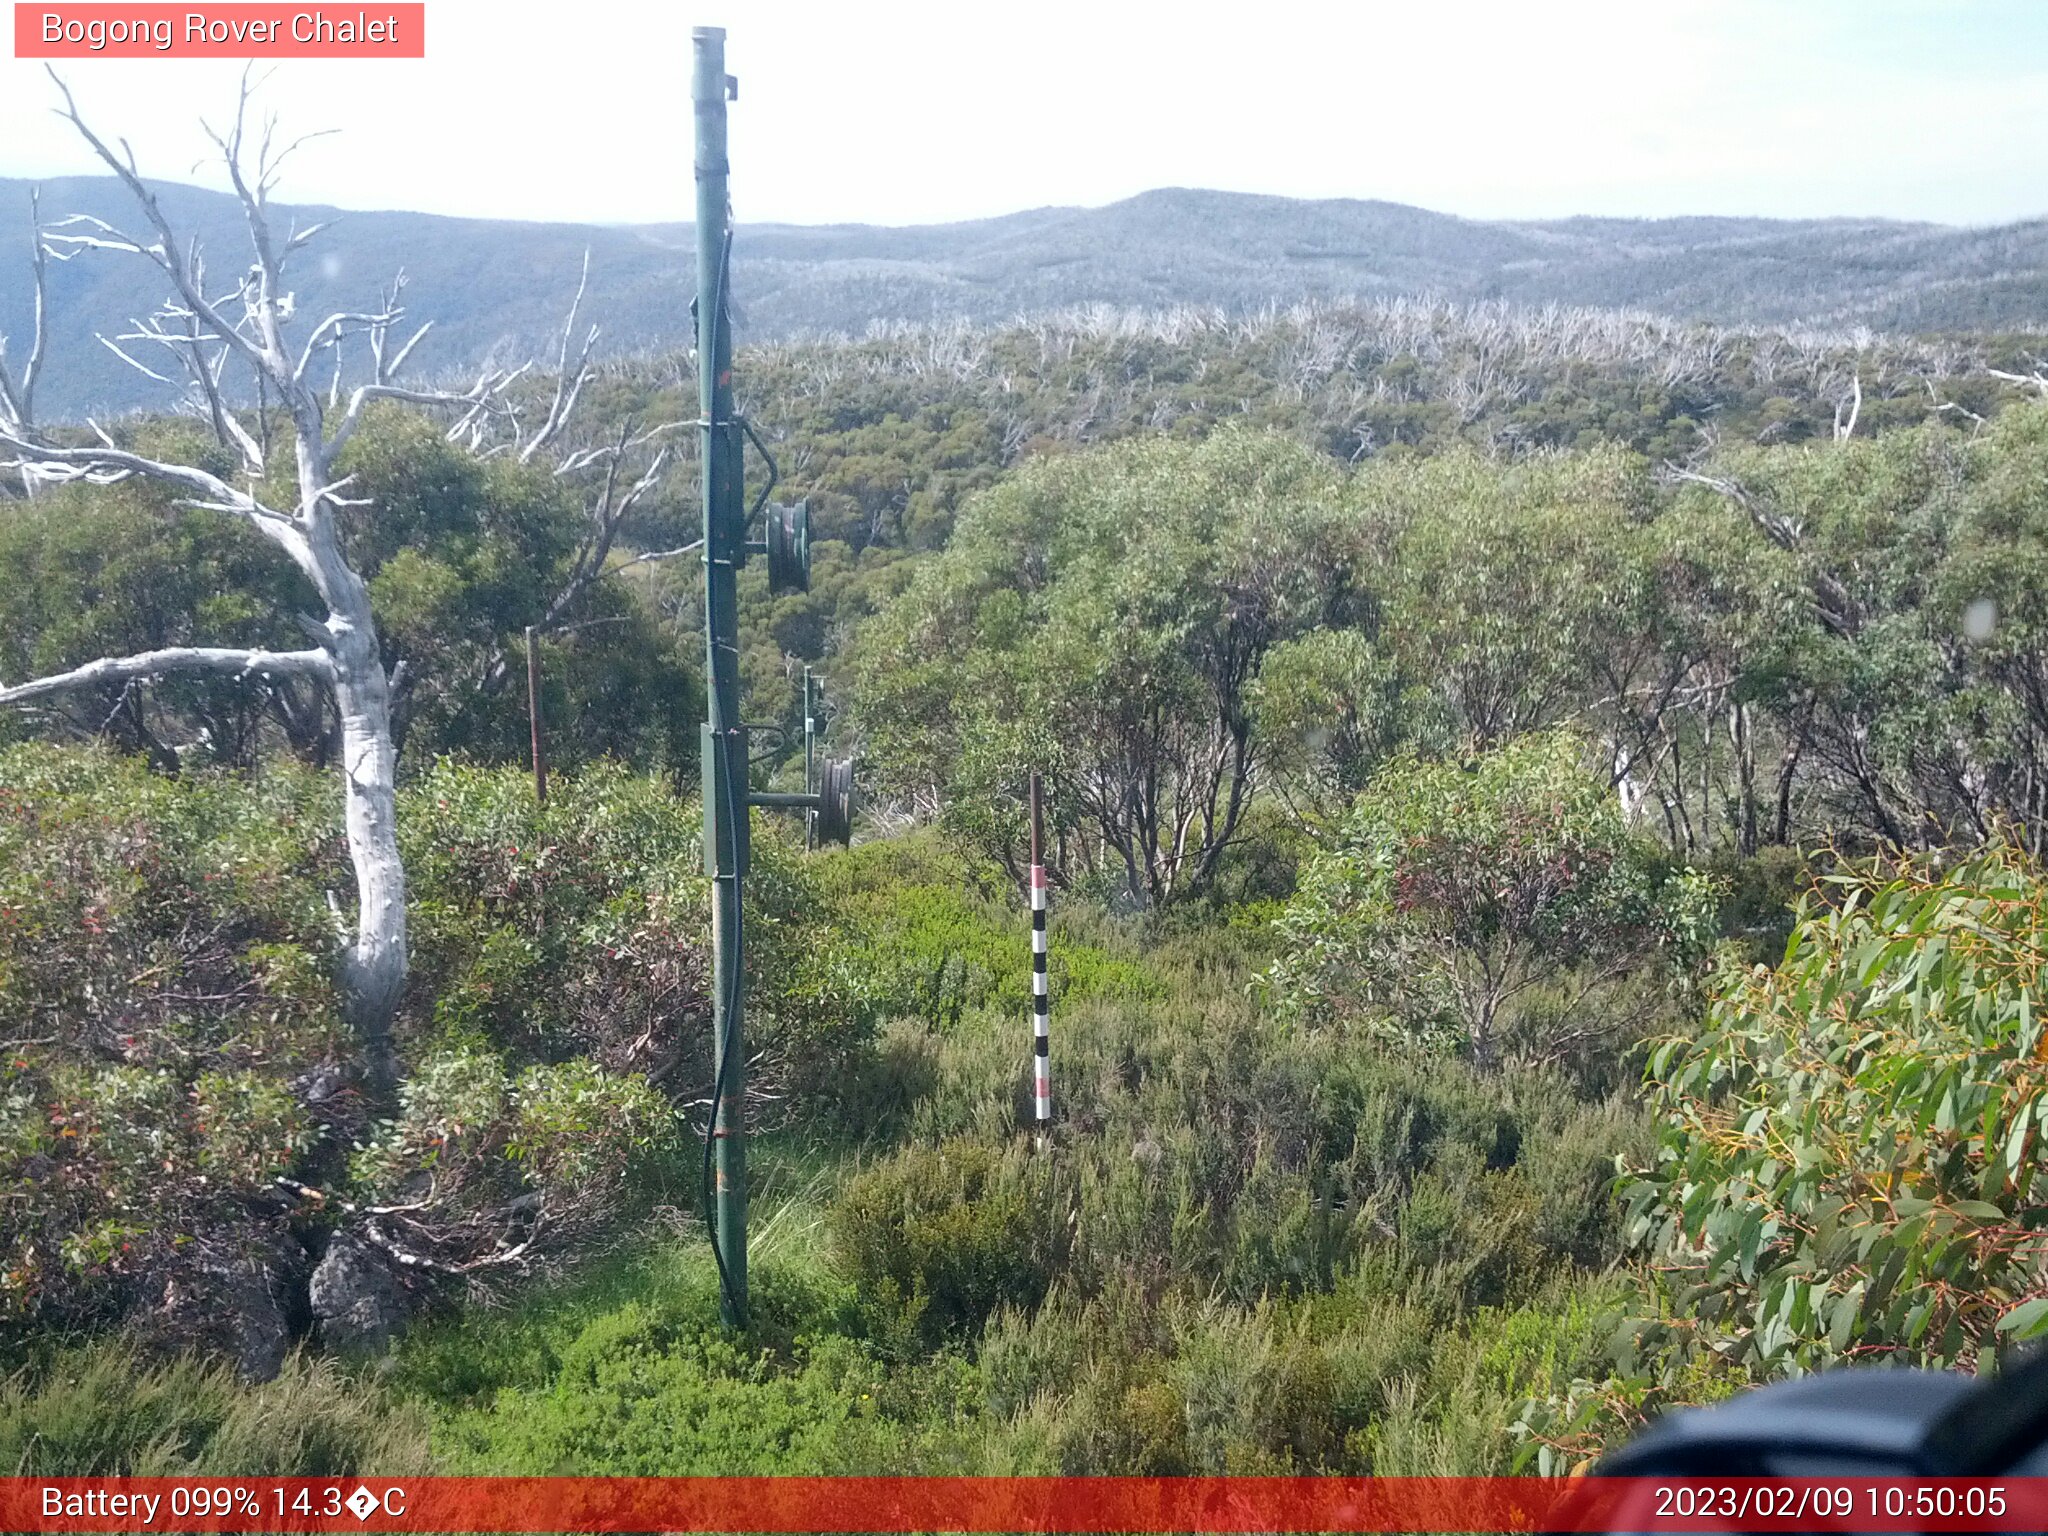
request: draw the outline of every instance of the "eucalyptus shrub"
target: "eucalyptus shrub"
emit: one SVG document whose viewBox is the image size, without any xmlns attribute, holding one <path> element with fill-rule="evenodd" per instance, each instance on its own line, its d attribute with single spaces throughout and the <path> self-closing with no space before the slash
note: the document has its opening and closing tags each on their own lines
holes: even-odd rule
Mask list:
<svg viewBox="0 0 2048 1536">
<path fill-rule="evenodd" d="M 1631 1236 L 1655 1254 L 1659 1272 L 1696 1319 L 1697 1340 L 1765 1375 L 1795 1372 L 1849 1359 L 1970 1367 L 1987 1348 L 2048 1333 L 2048 1203 L 2036 1198 L 2048 1070 L 2041 1015 L 2048 950 L 2048 887 L 2034 863 L 2001 841 L 1948 870 L 1886 863 L 1830 877 L 1803 916 L 1780 966 L 1724 974 L 1703 1030 L 1663 1042 L 1651 1058 L 1650 1079 L 1666 1123 L 1660 1155 L 1630 1186 Z"/>
<path fill-rule="evenodd" d="M 326 785 L 290 768 L 252 782 L 209 777 L 178 783 L 151 774 L 140 760 L 26 745 L 0 753 L 0 1337 L 31 1318 L 66 1326 L 90 1323 L 134 1297 L 161 1298 L 173 1282 L 204 1295 L 226 1265 L 267 1245 L 275 1227 L 253 1198 L 306 1157 L 335 1104 L 315 1113 L 300 1081 L 347 1047 L 324 956 L 333 942 L 320 887 L 346 878 Z"/>
<path fill-rule="evenodd" d="M 1647 1080 L 1662 1121 L 1658 1154 L 1623 1177 L 1627 1236 L 1647 1260 L 1644 1294 L 1616 1338 L 1611 1374 L 1524 1404 L 1525 1451 L 1541 1470 L 1562 1470 L 1661 1407 L 1721 1397 L 1746 1384 L 1849 1362 L 1982 1370 L 1999 1348 L 2048 1333 L 2048 1204 L 2037 1198 L 2048 1081 L 2042 988 L 2048 964 L 2048 887 L 2038 865 L 2009 841 L 1996 841 L 1950 867 L 1886 860 L 1827 876 L 1805 900 L 1779 965 L 1723 965 L 1702 1025 L 1655 1046 Z"/>
<path fill-rule="evenodd" d="M 1586 747 L 1563 732 L 1526 736 L 1466 763 L 1398 759 L 1361 794 L 1332 847 L 1309 863 L 1279 923 L 1284 952 L 1267 977 L 1282 1011 L 1315 1025 L 1358 1021 L 1399 1038 L 1461 1053 L 1488 1069 L 1510 1055 L 1561 1062 L 1587 1043 L 1626 1048 L 1647 1024 L 1665 983 L 1702 954 L 1716 914 L 1712 883 L 1688 870 L 1675 870 L 1628 827 L 1613 791 L 1586 766 Z"/>
<path fill-rule="evenodd" d="M 178 1348 L 212 1343 L 227 1275 L 284 1295 L 310 1265 L 306 1225 L 349 1224 L 448 1271 L 501 1281 L 584 1257 L 655 1203 L 693 1201 L 699 1166 L 686 1118 L 710 1086 L 706 904 L 697 813 L 657 781 L 604 765 L 558 779 L 543 810 L 522 773 L 436 763 L 404 789 L 399 826 L 409 873 L 416 963 L 398 1031 L 407 1078 L 394 1103 L 365 1095 L 336 1001 L 328 891 L 346 887 L 337 798 L 322 776 L 282 761 L 253 776 L 205 770 L 168 780 L 136 758 L 26 744 L 0 751 L 0 1340 L 45 1329 L 168 1316 L 171 1297 L 187 1307 L 161 1329 Z M 755 835 L 747 951 L 757 1088 L 792 1117 L 833 1110 L 869 1055 L 876 1013 L 827 921 L 801 849 L 787 830 L 763 825 Z"/>
</svg>

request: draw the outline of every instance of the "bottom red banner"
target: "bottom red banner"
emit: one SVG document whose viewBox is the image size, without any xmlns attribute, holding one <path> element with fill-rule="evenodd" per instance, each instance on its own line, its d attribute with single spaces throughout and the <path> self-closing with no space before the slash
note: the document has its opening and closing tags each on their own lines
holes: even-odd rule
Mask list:
<svg viewBox="0 0 2048 1536">
<path fill-rule="evenodd" d="M 1760 1478 L 1618 1478 L 1614 1479 L 1250 1477 L 846 1478 L 633 1478 L 45 1479 L 0 1477 L 0 1529 L 22 1532 L 873 1532 L 1603 1532 L 2048 1531 L 2048 1479 Z"/>
</svg>

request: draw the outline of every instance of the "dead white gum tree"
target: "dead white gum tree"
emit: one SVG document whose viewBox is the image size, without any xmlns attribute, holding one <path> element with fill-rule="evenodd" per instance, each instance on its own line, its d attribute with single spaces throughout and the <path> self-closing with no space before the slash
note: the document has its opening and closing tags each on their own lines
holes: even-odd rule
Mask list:
<svg viewBox="0 0 2048 1536">
<path fill-rule="evenodd" d="M 284 280 L 287 262 L 322 226 L 277 233 L 268 208 L 278 169 L 297 143 L 278 144 L 273 119 L 250 141 L 250 84 L 245 76 L 230 131 L 211 135 L 246 217 L 254 262 L 232 282 L 210 288 L 198 247 L 173 230 L 124 139 L 118 154 L 87 125 L 62 80 L 63 115 L 132 195 L 147 231 L 133 236 L 96 217 L 78 216 L 38 228 L 36 334 L 18 375 L 0 361 L 0 467 L 19 473 L 25 488 L 78 481 L 104 485 L 140 476 L 182 491 L 185 504 L 240 518 L 284 552 L 315 589 L 326 612 L 297 616 L 309 647 L 290 651 L 189 647 L 100 659 L 51 676 L 0 685 L 0 704 L 31 700 L 66 690 L 192 673 L 247 679 L 296 677 L 325 685 L 337 713 L 347 841 L 357 885 L 353 922 L 336 907 L 341 944 L 338 980 L 371 1083 L 388 1087 L 396 1076 L 390 1028 L 407 972 L 406 888 L 396 835 L 391 695 L 365 581 L 344 556 L 335 514 L 355 505 L 334 465 L 374 401 L 390 400 L 451 414 L 448 437 L 475 447 L 509 427 L 522 452 L 529 442 L 506 403 L 505 388 L 521 371 L 488 367 L 464 393 L 406 386 L 398 378 L 428 326 L 400 341 L 402 276 L 374 310 L 330 314 L 288 345 L 294 305 Z M 43 263 L 101 250 L 142 258 L 156 266 L 170 293 L 155 313 L 101 343 L 154 379 L 173 382 L 140 358 L 182 370 L 217 435 L 241 460 L 236 484 L 192 465 L 156 460 L 122 448 L 95 422 L 88 442 L 38 426 L 32 404 L 43 357 Z M 265 443 L 273 420 L 289 427 L 295 472 L 287 496 L 267 492 Z M 351 339 L 367 354 L 367 376 L 344 390 L 339 350 Z M 246 397 L 269 407 L 252 413 L 253 432 L 231 408 L 243 374 L 250 379 Z M 535 453 L 561 425 L 571 399 L 559 389 Z"/>
</svg>

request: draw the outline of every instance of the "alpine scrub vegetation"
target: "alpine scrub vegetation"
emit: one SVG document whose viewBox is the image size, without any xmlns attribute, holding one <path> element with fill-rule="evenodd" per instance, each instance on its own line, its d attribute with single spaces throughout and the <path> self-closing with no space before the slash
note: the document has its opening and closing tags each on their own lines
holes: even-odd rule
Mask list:
<svg viewBox="0 0 2048 1536">
<path fill-rule="evenodd" d="M 1701 1024 L 1655 1042 L 1645 1078 L 1660 1125 L 1654 1158 L 1622 1161 L 1627 1243 L 1643 1261 L 1644 1291 L 1615 1335 L 1608 1370 L 1524 1405 L 1525 1446 L 1547 1470 L 1584 1457 L 1658 1407 L 1722 1396 L 1742 1385 L 1846 1363 L 1890 1363 L 1988 1372 L 2006 1350 L 2048 1334 L 2048 1210 L 2038 1190 L 2048 1083 L 2041 1014 L 2048 956 L 2048 883 L 2034 858 L 2002 838 L 1955 860 L 1880 858 L 1845 863 L 1801 899 L 1793 935 L 1777 965 L 1724 958 Z"/>
<path fill-rule="evenodd" d="M 1718 915 L 1712 881 L 1671 865 L 1661 851 L 1627 826 L 1614 795 L 1589 768 L 1587 744 L 1569 733 L 1529 734 L 1463 763 L 1399 758 L 1374 777 L 1325 848 L 1304 867 L 1298 892 L 1276 920 L 1283 952 L 1267 979 L 1280 1010 L 1314 1027 L 1355 1019 L 1400 1041 L 1461 1053 L 1482 1070 L 1494 1070 L 1509 1054 L 1536 1063 L 1610 1059 L 1629 1048 L 1704 956 Z"/>
<path fill-rule="evenodd" d="M 688 1104 L 707 1090 L 709 1058 L 690 1021 L 705 1016 L 702 881 L 695 828 L 659 783 L 610 768 L 565 779 L 542 811 L 521 775 L 441 765 L 402 795 L 419 951 L 396 1033 L 409 1073 L 395 1105 L 379 1112 L 353 1063 L 328 958 L 335 940 L 324 894 L 344 874 L 335 796 L 317 775 L 281 761 L 254 778 L 219 772 L 164 779 L 138 759 L 25 745 L 0 751 L 0 1153 L 9 1195 L 0 1218 L 0 1334 L 25 1345 L 54 1331 L 122 1324 L 160 1345 L 223 1350 L 258 1378 L 278 1370 L 315 1265 L 340 1245 L 373 1249 L 417 1305 L 506 1288 L 587 1259 L 688 1187 Z M 759 838 L 762 1079 L 785 1114 L 837 1093 L 874 1029 L 874 1012 L 805 922 L 807 879 L 795 849 Z"/>
<path fill-rule="evenodd" d="M 1050 1156 L 1031 1151 L 1028 1056 L 1014 1049 L 1018 1011 L 999 1002 L 932 1022 L 900 1016 L 883 1042 L 924 1064 L 910 1105 L 862 1156 L 852 1150 L 874 1124 L 852 1116 L 764 1142 L 757 1316 L 744 1339 L 717 1324 L 715 1278 L 701 1243 L 662 1240 L 502 1312 L 448 1314 L 400 1342 L 391 1383 L 433 1416 L 435 1450 L 452 1470 L 989 1472 L 1479 1471 L 1507 1464 L 1516 1403 L 1599 1369 L 1625 1297 L 1601 1269 L 1619 1253 L 1620 1208 L 1606 1198 L 1616 1152 L 1649 1156 L 1649 1125 L 1622 1100 L 1585 1098 L 1568 1079 L 1511 1068 L 1480 1078 L 1459 1062 L 1391 1053 L 1375 1038 L 1331 1030 L 1306 1038 L 1266 1016 L 1243 991 L 1256 957 L 1235 940 L 1083 914 L 1053 940 L 1144 968 L 1145 994 L 1095 994 L 1069 1008 L 1068 1108 Z M 825 858 L 826 865 L 905 864 L 903 849 L 877 843 Z M 1015 931 L 1016 906 L 991 902 L 982 916 Z"/>
<path fill-rule="evenodd" d="M 2048 971 L 2048 888 L 2037 865 L 2004 840 L 1945 868 L 1880 861 L 1828 877 L 1807 904 L 1782 964 L 1724 972 L 1702 1029 L 1657 1044 L 1648 1077 L 1664 1127 L 1660 1156 L 1629 1183 L 1630 1229 L 1687 1315 L 1683 1343 L 1764 1375 L 1863 1359 L 1976 1369 L 1986 1353 L 2048 1333 L 2048 1212 L 2036 1188 L 2048 1100 L 2048 1049 L 2041 1016 Z"/>
<path fill-rule="evenodd" d="M 758 357 L 763 426 L 818 519 L 811 590 L 741 583 L 755 787 L 795 788 L 802 665 L 829 672 L 827 731 L 858 751 L 872 812 L 859 846 L 809 855 L 774 817 L 755 823 L 746 956 L 758 1205 L 755 1325 L 727 1333 L 701 1228 L 701 1121 L 711 1079 L 701 827 L 692 796 L 700 617 L 687 563 L 634 560 L 687 541 L 688 466 L 635 502 L 372 409 L 346 451 L 376 514 L 336 514 L 390 668 L 409 969 L 392 1018 L 393 1087 L 369 1082 L 337 988 L 334 900 L 349 885 L 332 721 L 293 679 L 123 682 L 0 714 L 0 1220 L 0 1451 L 37 1470 L 1468 1472 L 1572 1467 L 1658 1409 L 1843 1360 L 1985 1368 L 2048 1330 L 2040 1233 L 2043 670 L 2048 411 L 1902 347 L 1884 380 L 1856 373 L 1873 352 L 1772 353 L 1779 340 L 1623 328 L 1591 371 L 1471 311 L 1438 337 L 1398 306 L 1340 325 L 1311 311 L 1234 327 L 1070 323 L 779 348 Z M 292 642 L 299 577 L 259 539 L 136 484 L 51 486 L 0 507 L 0 674 L 66 670 L 105 652 Z M 1021 789 L 1032 767 L 1049 785 L 1056 1128 L 1033 1146 Z M 635 422 L 688 419 L 663 374 L 636 362 L 588 379 L 618 469 Z M 554 613 L 537 655 L 554 772 L 542 807 L 526 774 L 519 636 Z M 191 459 L 204 423 L 134 422 L 137 448 Z M 1850 385 L 1869 394 L 1856 434 L 1830 431 Z"/>
<path fill-rule="evenodd" d="M 0 1131 L 10 1196 L 0 1217 L 0 1329 L 79 1326 L 121 1314 L 123 1293 L 150 1296 L 176 1333 L 224 1347 L 190 1298 L 265 1253 L 277 1221 L 252 1217 L 248 1201 L 306 1157 L 319 1134 L 318 1115 L 291 1080 L 340 1054 L 346 1037 L 332 985 L 316 959 L 333 943 L 319 894 L 322 880 L 340 876 L 335 807 L 303 774 L 288 770 L 255 785 L 226 780 L 184 785 L 152 775 L 138 760 L 23 746 L 0 753 Z"/>
</svg>

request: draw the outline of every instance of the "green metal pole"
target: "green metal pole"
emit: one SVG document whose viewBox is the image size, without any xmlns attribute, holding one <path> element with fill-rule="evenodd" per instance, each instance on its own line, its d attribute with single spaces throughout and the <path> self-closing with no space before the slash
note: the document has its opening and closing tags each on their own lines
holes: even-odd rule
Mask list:
<svg viewBox="0 0 2048 1536">
<path fill-rule="evenodd" d="M 807 795 L 816 794 L 815 761 L 816 720 L 812 670 L 807 665 L 803 672 L 804 751 L 804 788 Z M 814 808 L 806 817 L 806 846 L 808 851 L 815 851 L 817 844 L 817 816 Z"/>
<path fill-rule="evenodd" d="M 744 733 L 739 720 L 736 569 L 746 555 L 742 486 L 741 440 L 732 405 L 731 344 L 726 288 L 730 218 L 725 107 L 733 84 L 725 73 L 723 28 L 694 30 L 693 99 L 696 119 L 697 355 L 699 373 L 708 712 L 702 780 L 708 868 L 713 880 L 714 1036 L 719 1078 L 713 1112 L 716 1241 L 721 1264 L 721 1313 L 728 1326 L 742 1329 L 747 1322 L 745 1096 L 740 882 L 744 867 L 748 817 Z"/>
</svg>

